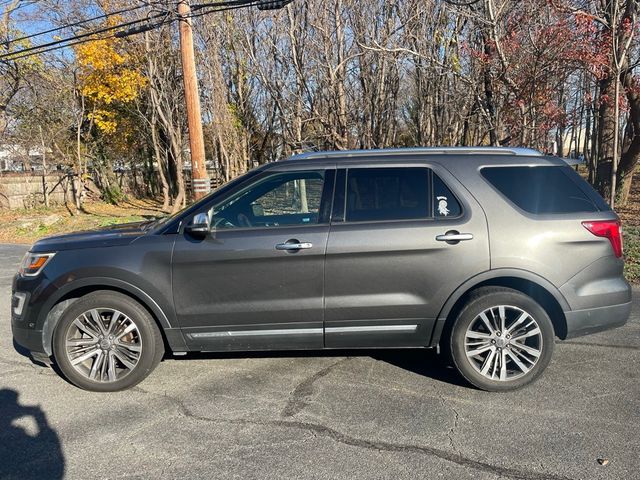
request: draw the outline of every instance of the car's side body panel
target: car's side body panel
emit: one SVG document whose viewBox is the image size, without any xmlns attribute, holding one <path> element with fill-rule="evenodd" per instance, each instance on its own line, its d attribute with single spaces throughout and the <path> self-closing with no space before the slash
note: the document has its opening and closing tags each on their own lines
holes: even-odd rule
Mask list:
<svg viewBox="0 0 640 480">
<path fill-rule="evenodd" d="M 500 280 L 507 279 L 526 282 L 538 286 L 550 294 L 563 312 L 570 310 L 569 304 L 559 290 L 550 282 L 546 279 L 532 272 L 526 270 L 506 268 L 493 269 L 482 272 L 468 279 L 457 287 L 446 300 L 443 304 L 442 308 L 438 314 L 436 323 L 429 344 L 432 347 L 436 347 L 440 341 L 443 329 L 452 312 L 455 305 L 467 294 L 480 286 L 490 284 L 499 284 Z"/>
<path fill-rule="evenodd" d="M 178 351 L 184 351 L 185 345 L 174 314 L 170 271 L 171 257 L 174 235 L 143 235 L 125 245 L 63 250 L 56 253 L 56 262 L 52 262 L 49 268 L 38 277 L 26 277 L 16 276 L 13 287 L 14 291 L 26 291 L 31 292 L 24 312 L 29 318 L 12 318 L 15 328 L 41 332 L 30 336 L 43 338 L 40 350 L 50 352 L 51 336 L 57 317 L 49 314 L 53 306 L 65 298 L 73 298 L 89 290 L 110 289 L 124 292 L 135 298 L 154 314 L 160 325 L 165 331 L 172 332 L 166 335 L 171 347 Z"/>
<path fill-rule="evenodd" d="M 205 350 L 217 350 L 291 348 L 322 348 L 324 259 L 329 225 L 291 228 L 221 230 L 202 240 L 195 240 L 185 235 L 178 236 L 175 244 L 172 270 L 174 289 L 174 302 L 179 322 L 192 349 Z M 311 248 L 293 252 L 277 250 L 274 246 L 293 239 L 312 244 Z"/>
<path fill-rule="evenodd" d="M 190 349 L 206 351 L 324 348 L 323 326 L 325 253 L 329 231 L 329 215 L 333 193 L 334 161 L 309 167 L 283 164 L 277 164 L 265 169 L 259 178 L 267 179 L 276 175 L 311 170 L 324 172 L 324 187 L 320 208 L 327 211 L 327 217 L 319 218 L 317 223 L 286 226 L 254 226 L 246 228 L 219 228 L 204 238 L 195 238 L 184 232 L 177 235 L 172 258 L 173 299 L 177 316 Z M 306 248 L 299 250 L 278 250 L 284 243 L 303 243 Z M 231 190 L 217 202 L 233 195 L 235 191 Z M 202 206 L 205 211 L 213 205 Z"/>
<path fill-rule="evenodd" d="M 466 158 L 453 162 L 446 162 L 446 168 L 451 171 L 480 202 L 486 214 L 489 227 L 491 250 L 491 269 L 512 268 L 530 271 L 546 279 L 558 288 L 568 281 L 572 276 L 600 258 L 607 257 L 614 259 L 609 241 L 595 236 L 582 226 L 581 221 L 594 220 L 615 220 L 618 216 L 612 211 L 536 215 L 524 212 L 507 199 L 482 176 L 481 171 L 485 168 L 512 167 L 558 166 L 559 160 L 532 157 L 514 158 L 501 157 L 497 158 Z M 578 179 L 586 188 L 591 189 L 583 180 Z M 621 262 L 614 260 L 617 269 L 621 266 Z"/>
</svg>

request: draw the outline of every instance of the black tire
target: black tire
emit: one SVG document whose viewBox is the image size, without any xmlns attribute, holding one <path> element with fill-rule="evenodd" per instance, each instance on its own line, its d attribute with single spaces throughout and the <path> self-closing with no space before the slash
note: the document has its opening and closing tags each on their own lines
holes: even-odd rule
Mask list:
<svg viewBox="0 0 640 480">
<path fill-rule="evenodd" d="M 461 310 L 452 326 L 448 346 L 453 363 L 461 375 L 470 383 L 480 389 L 488 391 L 512 391 L 530 384 L 539 378 L 550 362 L 553 353 L 555 338 L 553 325 L 546 311 L 530 297 L 516 290 L 502 287 L 482 287 L 471 294 L 467 302 Z M 480 315 L 485 312 L 485 317 L 500 322 L 499 306 L 505 306 L 507 322 L 506 332 L 500 332 L 500 325 L 491 333 L 487 327 L 486 333 L 479 332 L 486 324 Z M 488 375 L 494 376 L 495 368 L 490 368 L 485 374 L 481 373 L 485 366 L 496 365 L 499 369 L 504 362 L 495 358 L 501 355 L 508 360 L 504 364 L 510 366 L 504 379 L 497 378 L 492 380 Z M 508 325 L 515 325 L 517 319 L 521 318 L 522 313 L 528 314 L 515 332 L 521 332 L 520 327 L 526 324 L 530 325 L 526 340 L 521 339 L 522 333 L 511 335 Z M 534 342 L 533 348 L 525 344 L 532 351 L 538 351 L 539 356 L 531 355 L 520 346 L 525 342 Z M 465 343 L 467 334 L 491 335 L 487 338 L 476 339 L 470 338 L 467 347 Z M 525 372 L 511 359 L 512 355 L 517 357 L 521 364 L 530 368 Z M 524 360 L 522 356 L 535 360 L 533 365 Z M 477 352 L 489 348 L 483 352 L 470 357 L 467 353 Z M 518 337 L 519 342 L 513 342 L 514 337 Z M 497 316 L 491 317 L 491 312 L 495 312 Z M 540 334 L 536 333 L 536 323 Z M 491 308 L 496 309 L 486 313 Z M 531 325 L 530 320 L 536 322 Z M 490 359 L 492 352 L 494 356 Z"/>
<path fill-rule="evenodd" d="M 127 389 L 139 383 L 153 371 L 161 360 L 164 354 L 164 343 L 158 326 L 148 311 L 141 305 L 133 299 L 121 293 L 110 291 L 96 291 L 82 297 L 70 305 L 63 313 L 55 329 L 52 343 L 54 359 L 63 375 L 72 383 L 82 389 L 99 392 L 113 392 Z M 74 367 L 71 359 L 66 346 L 68 337 L 79 332 L 75 320 L 85 313 L 94 309 L 107 310 L 112 309 L 119 312 L 128 318 L 127 325 L 134 324 L 135 328 L 134 333 L 138 343 L 130 344 L 139 349 L 133 368 L 127 368 L 119 360 L 114 363 L 114 373 L 118 364 L 119 370 L 115 380 L 106 379 L 102 381 L 93 380 L 86 374 L 81 373 L 78 369 L 85 368 L 85 362 L 78 367 Z M 88 362 L 97 362 L 97 358 L 89 357 Z M 91 349 L 100 349 L 99 344 L 95 344 Z M 93 338 L 86 336 L 87 341 L 94 342 Z M 107 319 L 107 325 L 115 322 Z M 120 348 L 112 344 L 111 349 Z M 100 351 L 109 353 L 109 349 Z"/>
</svg>

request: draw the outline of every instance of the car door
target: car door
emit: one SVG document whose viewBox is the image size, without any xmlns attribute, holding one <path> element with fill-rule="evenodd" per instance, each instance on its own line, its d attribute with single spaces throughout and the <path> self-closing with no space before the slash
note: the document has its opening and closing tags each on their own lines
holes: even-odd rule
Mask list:
<svg viewBox="0 0 640 480">
<path fill-rule="evenodd" d="M 172 266 L 174 301 L 177 316 L 189 345 L 192 349 L 215 351 L 241 349 L 291 349 L 323 347 L 323 291 L 324 261 L 329 228 L 329 216 L 335 169 L 302 167 L 293 171 L 284 165 L 266 171 L 240 190 L 229 194 L 205 210 L 211 220 L 212 232 L 203 239 L 194 238 L 185 232 L 179 234 L 174 247 Z"/>
<path fill-rule="evenodd" d="M 332 226 L 328 241 L 325 279 L 325 346 L 330 347 L 390 347 L 423 346 L 428 344 L 438 314 L 449 295 L 466 280 L 476 274 L 489 269 L 489 250 L 485 215 L 477 202 L 451 174 L 436 165 L 414 164 L 405 165 L 383 164 L 368 165 L 353 163 L 347 168 L 338 170 Z"/>
</svg>

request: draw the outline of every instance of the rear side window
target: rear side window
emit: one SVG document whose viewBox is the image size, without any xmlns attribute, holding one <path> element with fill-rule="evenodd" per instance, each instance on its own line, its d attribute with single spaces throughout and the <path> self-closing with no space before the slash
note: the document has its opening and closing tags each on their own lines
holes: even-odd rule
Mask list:
<svg viewBox="0 0 640 480">
<path fill-rule="evenodd" d="M 539 166 L 541 167 L 490 167 L 482 169 L 481 173 L 490 183 L 512 202 L 524 211 L 534 214 L 553 214 L 583 212 L 596 212 L 600 210 L 584 189 L 582 189 L 578 182 L 584 182 L 580 178 L 576 179 L 572 178 L 572 171 L 570 167 Z"/>
<path fill-rule="evenodd" d="M 349 169 L 347 174 L 346 211 L 346 221 L 368 221 L 418 219 L 430 217 L 429 191 L 429 170 L 425 168 L 383 168 Z"/>
</svg>

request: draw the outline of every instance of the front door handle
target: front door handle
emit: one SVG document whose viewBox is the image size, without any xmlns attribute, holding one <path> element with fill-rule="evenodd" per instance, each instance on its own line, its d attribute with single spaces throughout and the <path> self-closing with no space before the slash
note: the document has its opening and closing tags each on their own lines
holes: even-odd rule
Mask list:
<svg viewBox="0 0 640 480">
<path fill-rule="evenodd" d="M 461 241 L 471 240 L 473 239 L 473 235 L 469 233 L 460 233 L 454 230 L 453 231 L 449 231 L 444 234 L 439 235 L 435 236 L 437 241 L 443 241 L 448 243 L 455 244 Z"/>
<path fill-rule="evenodd" d="M 293 251 L 297 251 L 303 249 L 308 249 L 312 248 L 313 244 L 309 242 L 299 242 L 296 240 L 291 240 L 284 243 L 280 243 L 275 246 L 276 250 Z"/>
</svg>

